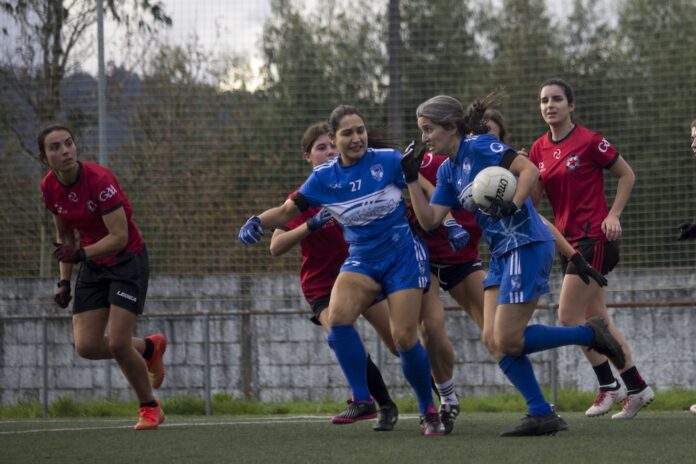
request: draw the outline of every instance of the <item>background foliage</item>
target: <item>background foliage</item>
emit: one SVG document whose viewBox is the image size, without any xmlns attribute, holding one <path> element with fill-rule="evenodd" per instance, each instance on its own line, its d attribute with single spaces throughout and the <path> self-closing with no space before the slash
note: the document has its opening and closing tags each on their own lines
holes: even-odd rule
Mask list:
<svg viewBox="0 0 696 464">
<path fill-rule="evenodd" d="M 107 73 L 109 164 L 134 204 L 135 216 L 148 244 L 154 274 L 260 273 L 298 270 L 297 252 L 270 260 L 265 242 L 249 249 L 236 242 L 236 231 L 249 215 L 280 203 L 310 172 L 298 146 L 305 126 L 323 118 L 339 103 L 357 104 L 367 116 L 368 128 L 384 128 L 405 139 L 418 137 L 414 114 L 416 105 L 435 94 L 448 93 L 468 102 L 501 86 L 509 95 L 501 106 L 510 127 L 509 144 L 526 148 L 546 130 L 537 108 L 538 84 L 550 77 L 564 77 L 577 92 L 576 120 L 605 135 L 635 169 L 638 180 L 623 220 L 622 267 L 691 266 L 694 256 L 693 247 L 675 240 L 677 225 L 694 217 L 693 161 L 689 148 L 689 124 L 696 116 L 696 3 L 692 0 L 572 1 L 568 18 L 553 16 L 543 0 L 394 0 L 382 2 L 330 0 L 312 8 L 298 0 L 273 0 L 259 43 L 260 71 L 256 74 L 244 56 L 212 54 L 193 38 L 185 45 L 173 45 L 166 37 L 173 21 L 162 3 L 141 0 L 111 0 L 106 13 L 126 33 L 127 43 L 119 44 L 121 59 L 109 63 Z M 5 207 L 1 210 L 0 277 L 25 277 L 55 275 L 55 264 L 51 258 L 52 226 L 40 200 L 39 181 L 47 170 L 37 162 L 34 135 L 41 123 L 54 119 L 69 121 L 77 131 L 81 159 L 96 160 L 96 80 L 79 63 L 97 52 L 89 33 L 95 21 L 92 1 L 25 0 L 0 3 L 3 39 L 0 60 L 0 194 Z M 400 42 L 389 41 L 389 24 L 400 32 Z"/>
</svg>

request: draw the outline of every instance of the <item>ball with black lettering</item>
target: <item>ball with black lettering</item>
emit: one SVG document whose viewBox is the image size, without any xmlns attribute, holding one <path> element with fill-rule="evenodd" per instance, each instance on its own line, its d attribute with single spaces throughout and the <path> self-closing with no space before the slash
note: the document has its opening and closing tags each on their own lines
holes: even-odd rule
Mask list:
<svg viewBox="0 0 696 464">
<path fill-rule="evenodd" d="M 490 207 L 491 202 L 486 198 L 487 196 L 497 198 L 506 201 L 512 201 L 517 185 L 517 181 L 514 175 L 508 170 L 499 166 L 491 166 L 480 171 L 474 179 L 472 186 L 472 196 L 474 201 L 479 208 L 484 209 Z"/>
</svg>

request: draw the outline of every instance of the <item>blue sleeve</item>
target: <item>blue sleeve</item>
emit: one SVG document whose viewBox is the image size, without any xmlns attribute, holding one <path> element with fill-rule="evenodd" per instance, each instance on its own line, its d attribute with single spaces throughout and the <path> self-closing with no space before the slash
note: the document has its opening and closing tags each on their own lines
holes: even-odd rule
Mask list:
<svg viewBox="0 0 696 464">
<path fill-rule="evenodd" d="M 320 195 L 321 189 L 320 183 L 318 181 L 316 172 L 313 172 L 307 179 L 299 189 L 299 193 L 308 201 L 310 207 L 322 206 Z"/>
<path fill-rule="evenodd" d="M 437 173 L 435 189 L 431 199 L 431 204 L 435 204 L 454 208 L 458 208 L 461 206 L 458 200 L 456 191 L 451 183 L 450 163 L 444 162 L 438 169 Z"/>
</svg>

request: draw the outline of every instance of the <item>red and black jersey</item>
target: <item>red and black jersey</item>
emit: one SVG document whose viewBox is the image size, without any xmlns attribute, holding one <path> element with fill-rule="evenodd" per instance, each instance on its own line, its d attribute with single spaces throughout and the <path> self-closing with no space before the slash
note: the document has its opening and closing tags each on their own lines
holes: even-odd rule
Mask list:
<svg viewBox="0 0 696 464">
<path fill-rule="evenodd" d="M 302 257 L 301 272 L 301 288 L 306 299 L 310 305 L 317 298 L 329 295 L 343 263 L 348 255 L 348 244 L 344 241 L 342 229 L 336 220 L 332 218 L 320 228 L 303 239 L 300 243 Z M 296 218 L 285 225 L 284 230 L 291 230 L 303 225 L 307 220 L 319 212 L 321 208 L 309 208 Z M 294 192 L 289 198 L 294 197 Z"/>
<path fill-rule="evenodd" d="M 40 183 L 45 205 L 53 214 L 58 215 L 67 228 L 78 231 L 82 248 L 93 244 L 105 237 L 109 233 L 103 221 L 102 216 L 122 207 L 126 215 L 128 231 L 128 241 L 124 251 L 136 254 L 141 252 L 144 246 L 143 239 L 132 217 L 132 207 L 127 197 L 120 187 L 114 175 L 107 169 L 97 164 L 89 162 L 80 162 L 79 172 L 76 181 L 70 185 L 62 185 L 53 171 L 49 172 Z M 97 264 L 109 266 L 118 263 L 114 255 L 92 260 Z"/>
<path fill-rule="evenodd" d="M 452 215 L 457 222 L 469 232 L 470 236 L 469 240 L 465 246 L 457 252 L 452 251 L 448 241 L 448 235 L 445 227 L 441 225 L 435 230 L 421 234 L 421 236 L 425 242 L 429 252 L 431 262 L 437 264 L 454 264 L 472 261 L 479 258 L 478 247 L 482 232 L 476 222 L 474 214 L 464 209 L 450 211 Z M 419 172 L 435 186 L 438 168 L 448 157 L 435 154 L 425 153 Z M 411 218 L 416 218 L 410 211 L 407 215 Z"/>
<path fill-rule="evenodd" d="M 539 169 L 544 188 L 553 211 L 555 225 L 572 245 L 582 238 L 605 239 L 600 225 L 609 213 L 604 190 L 604 169 L 610 169 L 619 156 L 615 149 L 603 136 L 577 124 L 564 139 L 556 142 L 552 141 L 550 131 L 538 138 L 532 146 L 529 158 Z"/>
</svg>

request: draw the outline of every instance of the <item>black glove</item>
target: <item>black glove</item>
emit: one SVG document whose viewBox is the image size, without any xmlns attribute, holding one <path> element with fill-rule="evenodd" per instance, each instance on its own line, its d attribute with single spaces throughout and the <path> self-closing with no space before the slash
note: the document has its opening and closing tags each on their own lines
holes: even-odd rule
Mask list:
<svg viewBox="0 0 696 464">
<path fill-rule="evenodd" d="M 426 154 L 427 149 L 425 145 L 420 146 L 417 151 L 413 140 L 408 146 L 404 152 L 404 156 L 401 159 L 401 165 L 404 175 L 406 183 L 412 183 L 418 180 L 419 171 L 425 152 Z"/>
<path fill-rule="evenodd" d="M 58 291 L 54 295 L 54 301 L 59 307 L 63 308 L 67 308 L 72 298 L 71 293 L 71 285 L 69 280 L 63 279 L 57 283 Z"/>
<path fill-rule="evenodd" d="M 84 249 L 81 248 L 77 249 L 73 246 L 68 244 L 61 244 L 54 242 L 55 249 L 53 253 L 58 260 L 59 261 L 67 263 L 76 263 L 85 261 L 86 257 Z"/>
<path fill-rule="evenodd" d="M 588 286 L 590 282 L 589 278 L 594 279 L 600 287 L 606 286 L 608 282 L 605 276 L 591 266 L 584 258 L 580 252 L 576 251 L 569 259 L 573 264 L 578 273 L 578 275 Z"/>
<path fill-rule="evenodd" d="M 677 240 L 683 240 L 692 239 L 696 238 L 696 224 L 684 223 L 679 226 L 680 234 Z"/>
<path fill-rule="evenodd" d="M 495 217 L 499 218 L 511 216 L 515 214 L 520 208 L 514 201 L 508 201 L 500 199 L 499 198 L 486 195 L 484 198 L 490 202 L 490 206 L 486 208 L 486 212 Z"/>
</svg>

